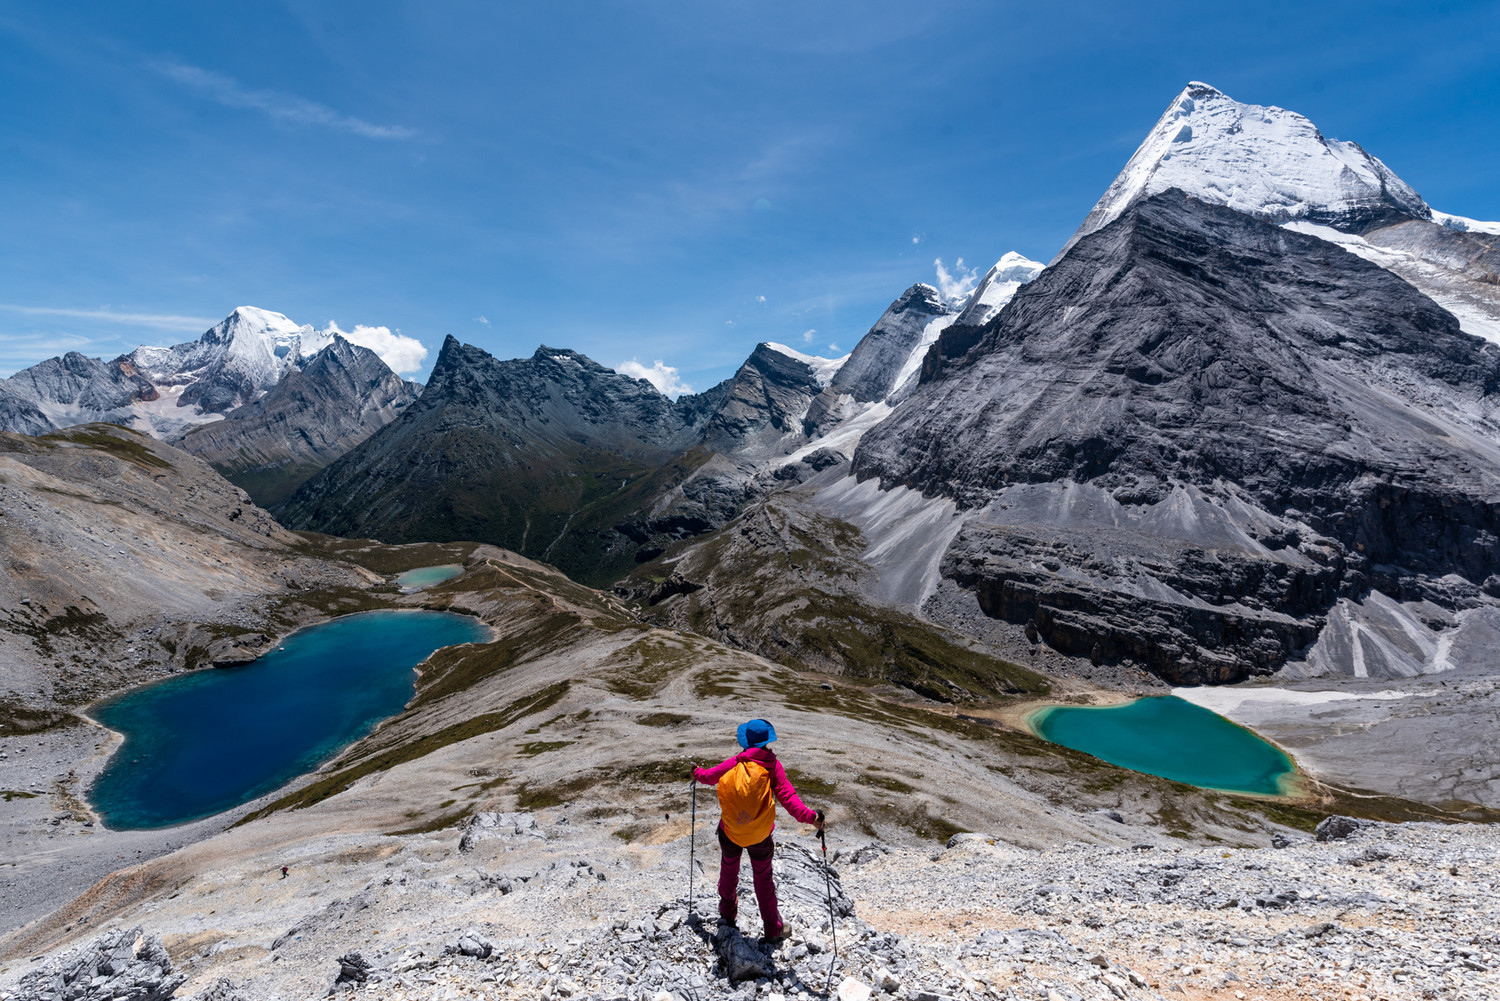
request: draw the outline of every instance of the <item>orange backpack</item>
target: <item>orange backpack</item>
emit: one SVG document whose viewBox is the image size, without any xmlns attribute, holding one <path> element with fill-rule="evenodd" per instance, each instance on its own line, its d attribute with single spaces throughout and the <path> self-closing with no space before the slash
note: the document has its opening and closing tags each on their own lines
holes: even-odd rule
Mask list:
<svg viewBox="0 0 1500 1001">
<path fill-rule="evenodd" d="M 770 836 L 774 823 L 774 805 L 769 769 L 758 761 L 741 760 L 718 781 L 717 788 L 725 833 L 732 842 L 743 847 L 750 847 L 763 841 Z"/>
</svg>

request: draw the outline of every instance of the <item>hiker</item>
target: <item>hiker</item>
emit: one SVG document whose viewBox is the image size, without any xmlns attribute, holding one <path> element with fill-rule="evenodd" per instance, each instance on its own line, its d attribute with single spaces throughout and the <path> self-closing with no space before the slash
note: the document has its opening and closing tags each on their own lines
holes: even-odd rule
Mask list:
<svg viewBox="0 0 1500 1001">
<path fill-rule="evenodd" d="M 281 868 L 281 878 L 286 879 L 288 875 L 288 867 L 284 865 Z"/>
<path fill-rule="evenodd" d="M 711 768 L 694 768 L 693 779 L 703 784 L 716 786 L 721 808 L 721 822 L 716 830 L 722 854 L 719 884 L 719 913 L 724 921 L 734 926 L 737 916 L 738 880 L 742 850 L 750 854 L 754 890 L 764 924 L 764 941 L 775 942 L 785 939 L 790 929 L 780 918 L 772 872 L 773 840 L 776 801 L 796 820 L 824 828 L 824 814 L 803 804 L 774 753 L 766 745 L 778 739 L 772 725 L 761 718 L 742 723 L 737 730 L 737 739 L 742 751 Z"/>
</svg>

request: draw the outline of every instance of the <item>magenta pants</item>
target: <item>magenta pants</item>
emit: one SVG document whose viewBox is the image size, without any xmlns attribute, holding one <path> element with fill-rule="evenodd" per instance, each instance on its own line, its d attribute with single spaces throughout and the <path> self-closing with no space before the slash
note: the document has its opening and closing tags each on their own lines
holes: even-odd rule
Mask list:
<svg viewBox="0 0 1500 1001">
<path fill-rule="evenodd" d="M 734 924 L 737 917 L 738 882 L 742 851 L 748 851 L 751 861 L 753 887 L 762 918 L 765 936 L 774 936 L 780 931 L 782 923 L 779 914 L 772 870 L 774 844 L 770 836 L 758 844 L 743 848 L 728 838 L 721 824 L 716 832 L 722 853 L 718 890 L 720 899 L 719 912 L 724 920 Z"/>
</svg>

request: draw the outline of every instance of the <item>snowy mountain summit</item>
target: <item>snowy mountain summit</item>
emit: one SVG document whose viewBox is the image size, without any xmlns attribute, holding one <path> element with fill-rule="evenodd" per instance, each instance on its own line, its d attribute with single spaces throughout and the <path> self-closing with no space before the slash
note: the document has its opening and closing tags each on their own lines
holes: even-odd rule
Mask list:
<svg viewBox="0 0 1500 1001">
<path fill-rule="evenodd" d="M 1434 215 L 1421 196 L 1379 160 L 1355 143 L 1327 139 L 1310 119 L 1279 107 L 1241 104 L 1206 83 L 1192 82 L 1174 100 L 1058 256 L 1066 253 L 1080 238 L 1107 225 L 1137 200 L 1177 187 L 1203 201 L 1276 223 L 1305 220 L 1352 232 L 1403 217 L 1430 220 Z"/>
<path fill-rule="evenodd" d="M 197 339 L 171 346 L 141 346 L 108 362 L 72 353 L 31 366 L 0 382 L 0 429 L 34 434 L 89 421 L 113 421 L 170 441 L 197 425 L 219 420 L 227 413 L 260 399 L 292 372 L 302 370 L 342 333 L 331 322 L 325 330 L 298 324 L 281 313 L 241 305 Z"/>
<path fill-rule="evenodd" d="M 178 406 L 193 406 L 203 413 L 222 413 L 254 400 L 280 381 L 291 368 L 298 366 L 331 342 L 331 335 L 318 333 L 312 325 L 298 325 L 283 314 L 243 305 L 206 332 L 199 339 L 169 347 L 140 346 L 124 358 L 166 393 L 177 389 L 182 394 L 173 401 Z"/>
<path fill-rule="evenodd" d="M 1176 97 L 1058 255 L 1055 265 L 1083 238 L 1108 226 L 1143 200 L 1176 188 L 1201 202 L 1323 239 L 1397 274 L 1458 317 L 1465 332 L 1500 343 L 1500 251 L 1497 247 L 1500 225 L 1433 210 L 1413 188 L 1355 142 L 1329 140 L 1307 117 L 1278 107 L 1241 104 L 1205 83 L 1192 82 Z"/>
</svg>

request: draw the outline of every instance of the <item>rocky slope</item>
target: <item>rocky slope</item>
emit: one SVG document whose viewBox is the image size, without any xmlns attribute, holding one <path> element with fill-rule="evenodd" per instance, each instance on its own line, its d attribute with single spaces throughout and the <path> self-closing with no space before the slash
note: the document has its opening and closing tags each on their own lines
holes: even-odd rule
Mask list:
<svg viewBox="0 0 1500 1001">
<path fill-rule="evenodd" d="M 442 996 L 687 998 L 818 997 L 831 982 L 840 998 L 972 998 L 1098 1001 L 1184 997 L 1193 999 L 1351 997 L 1471 999 L 1487 998 L 1496 988 L 1497 932 L 1484 905 L 1492 831 L 1425 826 L 1327 825 L 1326 841 L 1300 840 L 1281 850 L 1074 846 L 1038 852 L 963 836 L 937 853 L 857 840 L 833 851 L 826 887 L 819 857 L 784 834 L 774 868 L 794 934 L 785 945 L 770 949 L 714 924 L 710 894 L 685 894 L 686 836 L 646 849 L 630 849 L 583 826 L 544 823 L 524 814 L 484 814 L 490 836 L 466 853 L 453 850 L 455 835 L 390 838 L 370 847 L 335 838 L 319 853 L 298 855 L 295 875 L 284 882 L 246 866 L 224 866 L 194 888 L 196 901 L 224 903 L 240 894 L 230 881 L 246 880 L 271 920 L 295 921 L 273 940 L 277 924 L 232 920 L 200 932 L 182 908 L 166 908 L 144 927 L 116 919 L 104 935 L 10 977 L 16 1001 L 74 996 L 84 977 L 107 998 L 128 984 L 158 997 L 251 998 L 348 992 L 403 999 Z M 338 897 L 322 905 L 311 888 L 336 881 Z"/>
<path fill-rule="evenodd" d="M 928 639 L 910 639 L 891 676 L 819 677 L 696 635 L 639 622 L 619 602 L 520 556 L 484 546 L 393 546 L 315 536 L 289 541 L 252 508 L 231 519 L 213 498 L 244 498 L 191 456 L 117 429 L 94 428 L 106 440 L 18 439 L 6 484 L 39 464 L 78 478 L 44 485 L 76 491 L 89 477 L 109 484 L 140 544 L 136 586 L 148 591 L 236 558 L 237 546 L 345 579 L 284 596 L 312 615 L 370 607 L 427 607 L 475 614 L 493 628 L 492 641 L 441 650 L 424 664 L 408 708 L 313 773 L 223 816 L 158 833 L 104 830 L 80 794 L 112 745 L 89 724 L 56 723 L 4 740 L 0 785 L 18 794 L 5 815 L 8 862 L 0 872 L 1 988 L 23 998 L 137 995 L 259 998 L 324 995 L 330 988 L 417 997 L 452 988 L 505 996 L 743 997 L 818 993 L 833 955 L 819 868 L 795 825 L 781 825 L 780 880 L 798 933 L 781 950 L 758 949 L 749 901 L 739 935 L 686 919 L 709 909 L 711 799 L 699 804 L 695 851 L 685 767 L 729 752 L 734 724 L 752 712 L 776 720 L 781 752 L 805 798 L 829 812 L 839 877 L 836 981 L 848 997 L 1037 997 L 1150 997 L 1175 985 L 1190 996 L 1213 997 L 1226 988 L 1298 989 L 1357 959 L 1360 985 L 1483 990 L 1492 933 L 1461 891 L 1482 886 L 1488 829 L 1441 834 L 1423 826 L 1359 831 L 1377 842 L 1320 848 L 1307 837 L 1328 810 L 1405 819 L 1446 816 L 1439 810 L 1310 781 L 1296 799 L 1267 800 L 1196 790 L 1117 768 L 1038 739 L 1016 721 L 1032 700 L 1003 688 L 965 690 L 960 708 L 946 683 L 909 672 Z M 818 550 L 823 525 L 772 505 L 732 561 L 751 559 L 773 535 L 793 560 L 841 576 L 840 551 L 859 549 L 858 537 Z M 171 539 L 178 507 L 195 496 L 227 548 L 183 555 L 153 548 Z M 370 584 L 397 570 L 440 562 L 462 562 L 461 576 L 412 595 Z M 73 563 L 69 532 L 31 553 L 37 581 L 51 580 Z M 294 622 L 289 604 L 259 605 L 267 632 Z M 1399 917 L 1413 922 L 1375 941 L 1353 930 Z M 28 505 L 86 503 L 40 488 L 21 498 Z M 684 899 L 687 854 L 703 862 L 691 906 Z M 1282 966 L 1265 967 L 1258 949 L 1277 950 Z M 124 581 L 103 578 L 99 588 L 128 593 Z M 163 491 L 149 512 L 140 496 Z"/>
<path fill-rule="evenodd" d="M 224 420 L 194 428 L 180 441 L 180 447 L 209 463 L 231 482 L 244 488 L 260 505 L 271 506 L 285 498 L 312 475 L 389 423 L 418 396 L 419 386 L 400 378 L 372 351 L 337 336 L 299 369 L 290 369 L 267 393 L 227 413 Z"/>
</svg>

